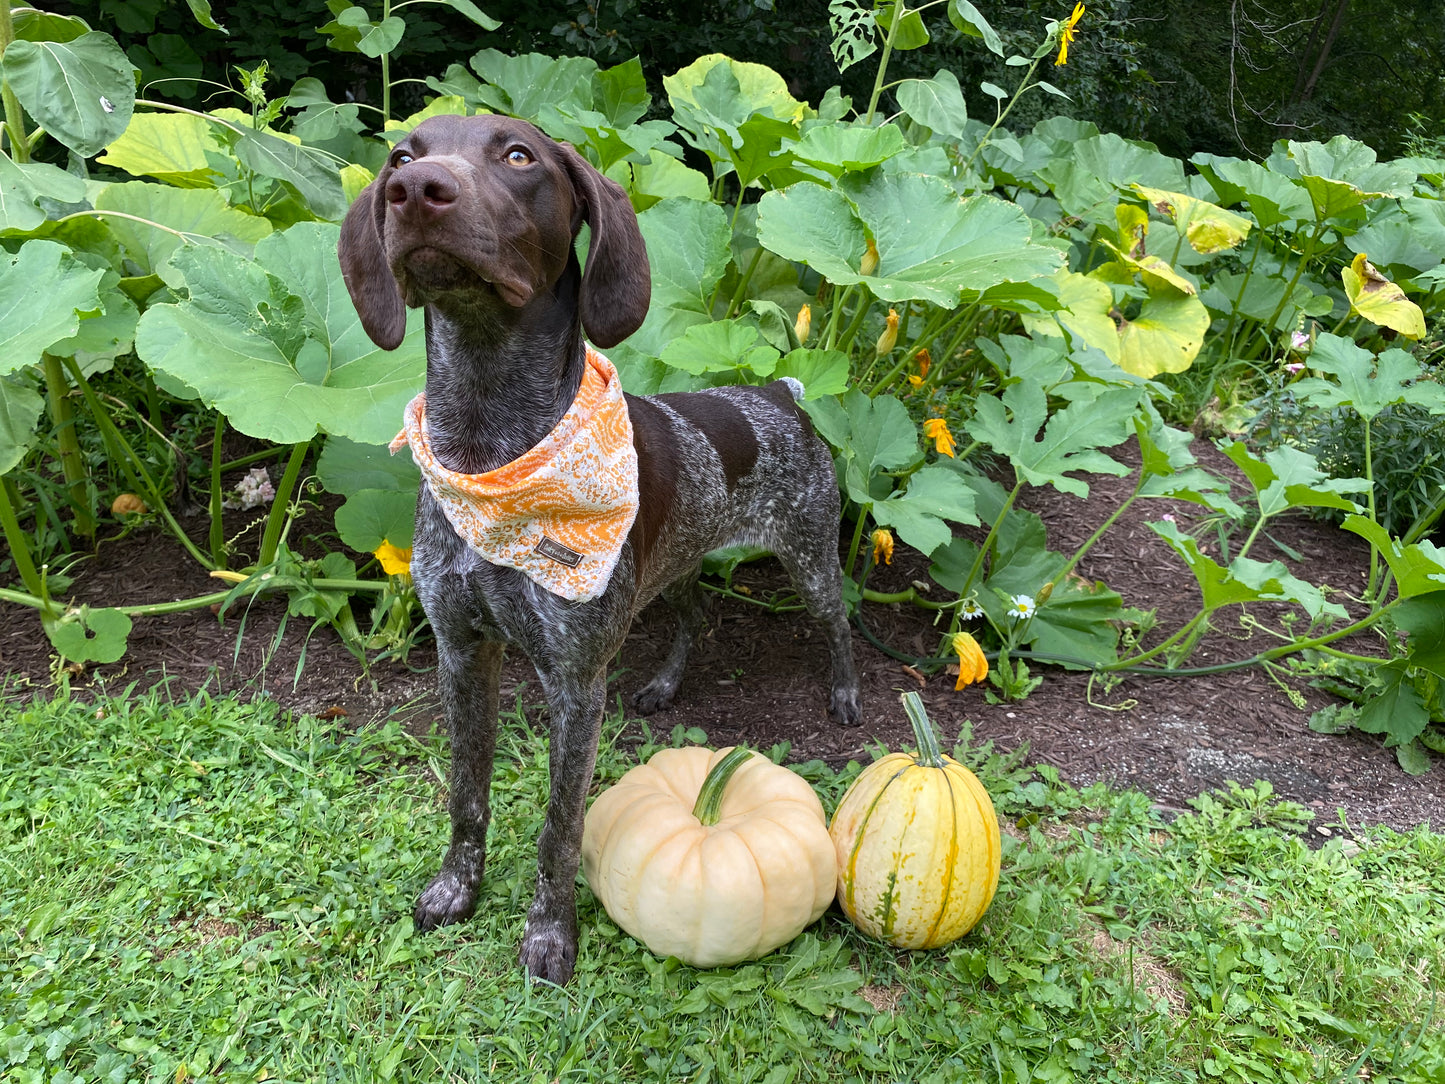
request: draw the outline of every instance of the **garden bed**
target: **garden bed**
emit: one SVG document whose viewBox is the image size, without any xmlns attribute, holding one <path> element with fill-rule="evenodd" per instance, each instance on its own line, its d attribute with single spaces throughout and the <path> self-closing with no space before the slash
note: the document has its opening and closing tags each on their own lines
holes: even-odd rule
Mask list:
<svg viewBox="0 0 1445 1084">
<path fill-rule="evenodd" d="M 1313 808 L 1325 833 L 1340 808 L 1350 825 L 1445 826 L 1438 762 L 1425 776 L 1407 776 L 1380 740 L 1357 731 L 1328 736 L 1309 730 L 1308 714 L 1332 698 L 1295 680 L 1303 710 L 1258 666 L 1190 680 L 1132 676 L 1107 693 L 1097 684 L 1090 699 L 1088 675 L 1048 667 L 1043 684 L 1025 700 L 990 705 L 977 685 L 955 693 L 952 678 L 940 674 L 921 687 L 924 699 L 947 743 L 971 719 L 973 737 L 1009 750 L 1027 742 L 1031 761 L 1052 765 L 1075 786 L 1099 780 L 1140 789 L 1168 811 L 1227 780 L 1269 779 L 1279 794 Z M 807 616 L 772 613 L 732 598 L 713 598 L 708 632 L 693 654 L 675 705 L 647 720 L 655 736 L 679 726 L 702 728 L 712 745 L 792 743 L 788 760 L 866 761 L 876 741 L 897 749 L 909 740 L 898 696 L 920 680 L 854 632 L 862 681 L 865 724 L 857 731 L 831 727 L 823 710 L 826 651 Z M 420 733 L 440 722 L 434 691 L 434 648 L 425 638 L 404 664 L 382 662 L 366 673 L 329 628 L 306 638 L 309 619 L 292 617 L 277 643 L 285 601 L 263 600 L 223 623 L 207 610 L 137 619 L 125 659 L 72 676 L 72 687 L 171 684 L 178 697 L 197 689 L 261 692 L 287 707 L 307 712 L 344 711 L 355 726 L 397 711 Z M 1086 558 L 1079 571 L 1121 592 L 1127 606 L 1156 610 L 1159 630 L 1174 630 L 1197 610 L 1196 588 L 1171 550 L 1144 523 L 1169 512 L 1186 525 L 1200 509 L 1176 500 L 1134 504 Z M 75 599 L 120 605 L 162 601 L 214 591 L 214 582 L 158 529 L 142 529 L 101 549 L 76 569 Z M 1273 524 L 1269 534 L 1304 559 L 1275 552 L 1300 577 L 1347 592 L 1361 589 L 1368 550 L 1359 538 L 1322 521 L 1295 514 Z M 1029 492 L 1055 549 L 1071 553 L 1129 493 L 1131 480 L 1091 475 L 1087 502 L 1044 489 Z M 0 637 L 0 670 L 12 676 L 11 693 L 44 690 L 53 663 L 50 647 L 33 616 L 13 610 Z M 673 634 L 672 614 L 659 602 L 641 614 L 623 651 L 614 687 L 625 703 L 659 665 Z M 930 613 L 904 605 L 868 605 L 863 618 L 879 640 L 906 654 L 928 654 L 938 644 Z M 1195 667 L 1246 657 L 1260 648 L 1225 618 L 1189 661 Z M 876 570 L 869 585 L 889 591 L 926 577 L 924 559 L 900 546 L 893 564 Z M 772 560 L 741 566 L 733 580 L 761 599 L 787 582 Z M 542 700 L 526 658 L 512 652 L 504 676 L 504 699 Z M 1202 440 L 1195 443 L 1205 467 L 1231 477 L 1232 466 Z M 635 722 L 623 734 L 642 734 Z"/>
</svg>

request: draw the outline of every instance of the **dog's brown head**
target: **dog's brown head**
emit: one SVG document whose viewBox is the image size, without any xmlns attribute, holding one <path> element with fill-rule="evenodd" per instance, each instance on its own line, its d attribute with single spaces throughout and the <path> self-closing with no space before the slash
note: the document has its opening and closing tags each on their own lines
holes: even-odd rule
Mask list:
<svg viewBox="0 0 1445 1084">
<path fill-rule="evenodd" d="M 591 226 L 590 247 L 581 280 L 578 307 L 583 329 L 598 347 L 608 348 L 635 331 L 645 319 L 651 294 L 646 249 L 625 190 L 600 174 L 570 146 L 557 143 L 529 123 L 501 116 L 440 116 L 426 120 L 393 148 L 384 168 L 353 204 L 342 226 L 338 251 L 344 278 L 365 330 L 380 347 L 394 349 L 405 334 L 405 308 L 462 292 L 473 305 L 495 304 L 519 311 L 550 290 L 568 267 L 573 241 L 584 220 Z"/>
</svg>

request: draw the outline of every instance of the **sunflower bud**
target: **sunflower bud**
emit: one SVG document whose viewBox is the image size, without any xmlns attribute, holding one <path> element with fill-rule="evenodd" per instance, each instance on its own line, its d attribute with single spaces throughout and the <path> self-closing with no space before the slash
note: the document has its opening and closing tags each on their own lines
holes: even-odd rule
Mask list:
<svg viewBox="0 0 1445 1084">
<path fill-rule="evenodd" d="M 799 344 L 805 343 L 810 334 L 812 317 L 811 306 L 805 303 L 801 307 L 796 318 L 794 328 L 795 335 Z"/>
<path fill-rule="evenodd" d="M 894 538 L 890 531 L 882 527 L 873 531 L 871 538 L 873 549 L 874 563 L 891 564 L 894 548 Z"/>
<path fill-rule="evenodd" d="M 956 692 L 971 684 L 983 681 L 988 675 L 988 662 L 980 646 L 971 634 L 960 632 L 953 634 L 951 648 L 959 655 L 959 673 L 955 688 Z"/>
<path fill-rule="evenodd" d="M 867 239 L 866 248 L 860 264 L 860 274 L 867 276 L 872 275 L 877 269 L 879 262 L 879 256 L 874 239 Z"/>
<path fill-rule="evenodd" d="M 890 308 L 887 316 L 885 329 L 878 338 L 875 349 L 878 356 L 882 356 L 891 352 L 896 344 L 900 319 L 895 309 Z"/>
</svg>

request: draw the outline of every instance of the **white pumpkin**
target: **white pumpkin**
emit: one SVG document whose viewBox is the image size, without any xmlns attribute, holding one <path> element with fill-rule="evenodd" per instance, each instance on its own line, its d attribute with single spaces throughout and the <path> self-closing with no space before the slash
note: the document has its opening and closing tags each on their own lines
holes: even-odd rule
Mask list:
<svg viewBox="0 0 1445 1084">
<path fill-rule="evenodd" d="M 709 750 L 697 747 L 663 750 L 627 773 L 594 802 L 585 820 L 581 865 L 593 892 L 619 926 L 660 956 L 675 956 L 697 967 L 724 966 L 759 957 L 792 940 L 827 909 L 836 891 L 836 852 L 819 799 L 803 778 L 746 749 Z"/>
</svg>

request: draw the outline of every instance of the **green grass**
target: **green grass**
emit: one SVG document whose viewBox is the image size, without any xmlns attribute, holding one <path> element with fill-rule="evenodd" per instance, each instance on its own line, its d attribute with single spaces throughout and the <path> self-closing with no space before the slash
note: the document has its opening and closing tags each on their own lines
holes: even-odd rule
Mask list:
<svg viewBox="0 0 1445 1084">
<path fill-rule="evenodd" d="M 229 1080 L 766 1081 L 1337 1081 L 1361 1079 L 1445 1082 L 1445 1006 L 1431 1003 L 1445 976 L 1445 838 L 1374 830 L 1311 850 L 1294 833 L 1306 814 L 1256 787 L 1203 797 L 1194 812 L 1164 825 L 1141 794 L 1072 789 L 981 748 L 969 756 L 1019 837 L 1006 841 L 1001 890 L 980 928 L 948 950 L 910 954 L 865 941 L 834 912 L 784 950 L 752 965 L 704 973 L 651 955 L 618 930 L 580 887 L 581 961 L 569 988 L 528 988 L 515 962 L 546 794 L 546 739 L 516 710 L 503 719 L 485 896 L 472 923 L 415 936 L 409 908 L 445 847 L 444 743 L 414 741 L 395 722 L 354 733 L 339 723 L 285 716 L 266 703 L 129 696 L 89 705 L 63 694 L 28 706 L 0 705 L 0 1079 L 19 1081 Z M 852 776 L 804 765 L 830 808 Z M 633 760 L 607 740 L 598 763 L 602 781 L 615 779 Z"/>
</svg>

